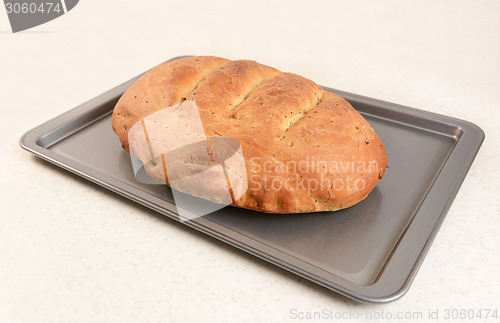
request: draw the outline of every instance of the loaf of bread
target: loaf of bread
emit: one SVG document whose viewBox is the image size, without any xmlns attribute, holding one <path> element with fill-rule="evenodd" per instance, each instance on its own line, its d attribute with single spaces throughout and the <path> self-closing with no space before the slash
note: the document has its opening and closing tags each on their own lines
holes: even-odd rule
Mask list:
<svg viewBox="0 0 500 323">
<path fill-rule="evenodd" d="M 154 179 L 186 193 L 216 202 L 268 213 L 298 213 L 339 210 L 352 206 L 365 198 L 382 178 L 387 167 L 387 154 L 381 141 L 369 123 L 344 99 L 323 89 L 313 82 L 296 74 L 282 72 L 254 61 L 226 59 L 208 56 L 198 56 L 179 59 L 165 63 L 147 72 L 126 91 L 115 106 L 112 118 L 112 126 L 124 149 L 142 160 L 146 172 Z M 229 191 L 231 199 L 227 202 L 220 196 Z M 181 180 L 183 185 L 173 186 L 173 182 Z M 225 178 L 220 176 L 220 169 L 224 169 Z"/>
</svg>

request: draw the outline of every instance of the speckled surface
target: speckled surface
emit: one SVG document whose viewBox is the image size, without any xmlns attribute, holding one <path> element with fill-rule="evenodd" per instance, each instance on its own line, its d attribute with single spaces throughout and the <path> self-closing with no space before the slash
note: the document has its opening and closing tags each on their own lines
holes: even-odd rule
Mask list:
<svg viewBox="0 0 500 323">
<path fill-rule="evenodd" d="M 499 131 L 500 83 L 500 4 L 496 1 L 451 1 L 402 3 L 397 1 L 358 2 L 340 1 L 287 4 L 267 0 L 235 5 L 231 2 L 209 2 L 121 1 L 116 3 L 88 0 L 80 3 L 67 15 L 23 33 L 11 34 L 6 14 L 0 14 L 0 106 L 3 122 L 0 145 L 2 177 L 0 193 L 3 210 L 0 214 L 0 322 L 57 321 L 93 321 L 102 322 L 153 321 L 184 322 L 205 320 L 254 322 L 313 321 L 299 318 L 316 313 L 316 319 L 362 322 L 391 313 L 393 320 L 398 315 L 427 318 L 436 316 L 443 322 L 449 310 L 500 309 L 499 239 L 500 219 Z M 24 132 L 169 58 L 187 54 L 211 54 L 234 59 L 248 58 L 308 77 L 323 85 L 467 120 L 479 125 L 486 132 L 486 139 L 408 294 L 398 301 L 382 305 L 366 305 L 353 302 L 177 223 L 35 158 L 18 147 L 18 140 Z"/>
</svg>

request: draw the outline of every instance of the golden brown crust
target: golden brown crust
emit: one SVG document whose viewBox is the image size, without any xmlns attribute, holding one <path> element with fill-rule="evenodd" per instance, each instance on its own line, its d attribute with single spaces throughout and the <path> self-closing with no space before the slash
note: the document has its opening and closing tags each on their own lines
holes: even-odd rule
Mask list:
<svg viewBox="0 0 500 323">
<path fill-rule="evenodd" d="M 251 61 L 232 61 L 215 57 L 190 57 L 162 64 L 147 73 L 128 89 L 120 99 L 113 112 L 112 125 L 124 148 L 129 151 L 129 130 L 145 117 L 164 108 L 193 99 L 197 106 L 206 136 L 211 137 L 230 137 L 238 140 L 244 153 L 249 189 L 232 205 L 271 213 L 289 213 L 339 210 L 354 205 L 366 197 L 382 177 L 387 166 L 387 155 L 382 142 L 367 121 L 344 99 L 332 93 L 325 91 L 313 82 L 295 74 L 281 72 L 273 68 Z M 145 168 L 152 177 L 168 184 L 161 162 L 148 162 Z"/>
</svg>

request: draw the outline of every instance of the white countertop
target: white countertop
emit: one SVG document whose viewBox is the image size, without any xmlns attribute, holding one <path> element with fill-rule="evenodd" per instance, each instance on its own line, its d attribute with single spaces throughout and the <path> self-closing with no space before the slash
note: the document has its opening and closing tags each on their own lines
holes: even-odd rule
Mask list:
<svg viewBox="0 0 500 323">
<path fill-rule="evenodd" d="M 101 322 L 156 321 L 180 322 L 199 321 L 257 322 L 312 321 L 293 317 L 317 311 L 329 310 L 352 316 L 344 321 L 370 321 L 367 316 L 422 314 L 424 319 L 437 310 L 441 322 L 449 310 L 483 310 L 483 322 L 486 309 L 496 309 L 500 317 L 500 198 L 500 148 L 498 143 L 500 118 L 500 1 L 413 1 L 304 1 L 297 2 L 255 1 L 240 3 L 233 1 L 108 1 L 86 0 L 62 17 L 24 32 L 12 34 L 4 9 L 0 7 L 0 107 L 3 121 L 0 146 L 2 177 L 0 192 L 2 207 L 0 218 L 0 322 L 97 321 Z M 459 118 L 475 123 L 485 131 L 486 139 L 408 293 L 398 301 L 381 305 L 359 304 L 282 270 L 168 219 L 36 158 L 19 148 L 18 141 L 24 132 L 172 57 L 185 54 L 215 55 L 233 59 L 246 58 L 302 75 L 326 86 Z"/>
</svg>

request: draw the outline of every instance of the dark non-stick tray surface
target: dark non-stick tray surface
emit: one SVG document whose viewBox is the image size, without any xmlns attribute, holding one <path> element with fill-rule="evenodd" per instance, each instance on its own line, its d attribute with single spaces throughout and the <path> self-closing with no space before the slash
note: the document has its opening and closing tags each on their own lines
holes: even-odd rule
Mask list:
<svg viewBox="0 0 500 323">
<path fill-rule="evenodd" d="M 384 177 L 366 199 L 353 207 L 340 211 L 309 214 L 271 215 L 229 206 L 210 214 L 183 223 L 317 283 L 327 288 L 362 302 L 387 302 L 401 297 L 408 289 L 480 147 L 484 137 L 482 130 L 469 122 L 331 89 L 325 88 L 344 97 L 369 121 L 387 148 L 389 168 Z M 24 135 L 21 140 L 22 147 L 40 157 L 124 196 L 174 219 L 179 220 L 171 191 L 167 186 L 143 184 L 135 179 L 129 155 L 123 150 L 111 127 L 111 112 L 120 96 L 137 78 L 127 82 L 35 128 Z"/>
</svg>

